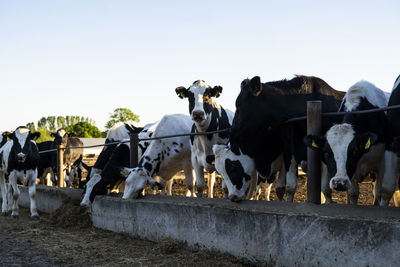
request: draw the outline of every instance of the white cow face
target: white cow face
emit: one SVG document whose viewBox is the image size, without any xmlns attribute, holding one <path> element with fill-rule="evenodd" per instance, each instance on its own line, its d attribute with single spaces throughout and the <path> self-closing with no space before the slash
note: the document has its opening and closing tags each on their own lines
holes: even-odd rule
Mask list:
<svg viewBox="0 0 400 267">
<path fill-rule="evenodd" d="M 304 141 L 307 146 L 315 150 L 321 150 L 323 154 L 322 160 L 324 161 L 327 166 L 330 177 L 330 188 L 339 191 L 346 191 L 352 188 L 351 179 L 355 172 L 357 167 L 357 165 L 363 155 L 369 151 L 372 145 L 376 143 L 377 137 L 374 133 L 368 132 L 361 135 L 356 134 L 351 124 L 344 123 L 342 124 L 332 126 L 326 134 L 326 137 L 319 137 L 310 135 L 304 138 Z"/>
<path fill-rule="evenodd" d="M 250 187 L 251 179 L 252 174 L 255 172 L 255 164 L 253 159 L 248 156 L 244 154 L 240 150 L 236 154 L 226 145 L 213 145 L 213 151 L 215 155 L 215 167 L 218 172 L 222 175 L 224 183 L 227 189 L 228 193 L 228 198 L 232 201 L 238 202 L 245 199 L 247 193 Z"/>
<path fill-rule="evenodd" d="M 128 176 L 125 182 L 125 187 L 123 197 L 123 199 L 136 198 L 138 198 L 145 187 L 148 183 L 153 189 L 162 189 L 162 185 L 160 184 L 152 178 L 144 168 L 140 167 L 138 167 L 131 169 L 125 168 L 124 171 L 125 173 L 129 172 Z"/>
<path fill-rule="evenodd" d="M 16 129 L 12 134 L 8 134 L 8 136 L 14 143 L 10 153 L 10 156 L 20 164 L 25 163 L 26 159 L 27 161 L 28 154 L 32 154 L 33 150 L 32 145 L 32 140 L 34 140 L 40 137 L 40 133 L 39 132 L 35 133 L 30 133 L 29 129 L 23 126 L 21 126 Z"/>
<path fill-rule="evenodd" d="M 213 88 L 207 84 L 202 80 L 197 80 L 187 89 L 184 87 L 179 87 L 175 89 L 177 95 L 181 98 L 189 98 L 189 112 L 193 121 L 198 129 L 207 129 L 211 121 L 211 117 L 213 108 L 215 104 L 212 99 L 212 97 L 218 97 L 222 92 L 222 86 L 216 86 Z"/>
</svg>

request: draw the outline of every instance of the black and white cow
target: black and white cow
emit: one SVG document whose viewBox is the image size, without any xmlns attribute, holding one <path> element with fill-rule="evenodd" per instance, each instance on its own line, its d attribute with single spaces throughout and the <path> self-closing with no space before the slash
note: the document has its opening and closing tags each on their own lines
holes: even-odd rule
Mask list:
<svg viewBox="0 0 400 267">
<path fill-rule="evenodd" d="M 152 140 L 142 157 L 137 167 L 132 169 L 125 169 L 129 174 L 126 180 L 123 198 L 137 198 L 147 184 L 154 185 L 157 183 L 153 178 L 157 176 L 161 177 L 163 181 L 168 181 L 179 171 L 184 170 L 186 180 L 186 184 L 192 195 L 194 195 L 192 166 L 191 161 L 191 148 L 189 136 L 181 136 L 172 138 L 156 140 Z M 181 114 L 175 114 L 171 115 L 165 115 L 160 121 L 155 129 L 152 137 L 156 137 L 163 136 L 188 133 L 192 127 L 192 122 L 189 116 Z"/>
<path fill-rule="evenodd" d="M 390 200 L 393 194 L 393 197 L 395 206 L 400 206 L 400 199 L 398 190 L 399 188 L 399 183 L 398 179 L 400 172 L 400 164 L 399 166 L 400 154 L 400 109 L 387 111 L 388 123 L 389 123 L 388 132 L 388 140 L 385 149 L 385 167 L 384 176 L 381 187 L 381 197 L 380 206 L 386 206 Z M 393 87 L 388 104 L 390 106 L 400 105 L 400 74 L 396 80 Z M 396 180 L 391 178 L 396 177 Z"/>
<path fill-rule="evenodd" d="M 181 98 L 188 98 L 189 102 L 189 111 L 193 124 L 191 132 L 209 132 L 229 128 L 232 122 L 233 116 L 233 112 L 226 110 L 212 99 L 219 97 L 223 88 L 220 86 L 211 87 L 202 80 L 197 80 L 187 89 L 184 87 L 179 87 L 175 89 L 177 95 Z M 192 136 L 191 141 L 192 150 L 191 157 L 192 165 L 194 169 L 196 177 L 196 185 L 198 192 L 198 196 L 202 197 L 205 185 L 203 167 L 208 173 L 213 173 L 209 180 L 209 197 L 213 197 L 213 186 L 215 179 L 215 168 L 212 163 L 214 160 L 214 154 L 211 147 L 215 144 L 228 144 L 228 131 L 223 133 Z"/>
<path fill-rule="evenodd" d="M 6 168 L 1 169 L 0 167 L 0 188 L 2 196 L 2 214 L 5 215 L 7 211 L 7 189 L 5 181 L 6 169 Z M 8 132 L 3 132 L 0 136 L 0 152 L 2 148 L 7 142 L 7 135 L 11 134 Z M 2 160 L 2 155 L 0 153 L 0 165 Z"/>
<path fill-rule="evenodd" d="M 306 112 L 307 101 L 318 100 L 323 101 L 322 112 L 338 112 L 344 92 L 337 91 L 320 78 L 299 75 L 292 79 L 262 83 L 259 76 L 244 80 L 241 84 L 241 90 L 236 100 L 236 110 L 229 138 L 231 143 L 227 149 L 218 151 L 221 147 L 217 146 L 213 149 L 216 153 L 215 165 L 217 170 L 221 173 L 229 191 L 228 198 L 234 201 L 239 201 L 245 198 L 246 194 L 250 187 L 250 180 L 254 175 L 255 169 L 261 176 L 271 176 L 271 166 L 283 152 L 284 173 L 286 178 L 285 187 L 280 189 L 281 193 L 286 191 L 287 200 L 292 202 L 297 185 L 297 166 L 306 159 L 306 148 L 302 141 L 306 133 L 306 121 L 301 121 L 284 124 L 286 120 L 295 117 L 304 116 Z M 337 120 L 334 118 L 323 118 L 322 131 L 326 130 Z M 322 175 L 327 176 L 325 171 Z"/>
<path fill-rule="evenodd" d="M 5 175 L 9 174 L 9 186 L 8 193 L 13 196 L 8 197 L 9 205 L 10 207 L 12 204 L 12 217 L 19 217 L 19 211 L 18 200 L 20 193 L 20 191 L 17 185 L 18 180 L 28 187 L 28 189 L 30 200 L 30 211 L 32 217 L 38 217 L 38 214 L 35 201 L 36 187 L 37 170 L 39 162 L 39 152 L 34 140 L 41 136 L 39 132 L 31 133 L 28 128 L 22 126 L 17 128 L 14 132 L 8 135 L 11 140 L 5 143 L 0 149 L 0 183 L 2 187 L 2 192 L 5 190 Z M 4 197 L 4 193 L 1 194 L 3 198 L 2 213 L 6 215 L 7 209 L 7 197 Z"/>
<path fill-rule="evenodd" d="M 358 183 L 362 181 L 370 172 L 374 172 L 378 174 L 375 188 L 375 197 L 376 205 L 381 199 L 381 186 L 383 181 L 384 163 L 384 151 L 387 141 L 388 120 L 384 111 L 364 114 L 346 114 L 343 119 L 342 123 L 333 126 L 327 131 L 325 136 L 314 136 L 310 135 L 304 138 L 306 145 L 313 149 L 322 151 L 322 159 L 327 165 L 330 178 L 329 185 L 332 190 L 345 191 L 349 191 L 349 201 L 353 204 L 357 204 L 359 192 Z M 350 87 L 343 100 L 345 110 L 346 112 L 372 109 L 377 108 L 382 108 L 387 106 L 387 99 L 383 91 L 367 81 L 361 81 Z M 387 176 L 387 180 L 396 178 Z"/>
<path fill-rule="evenodd" d="M 114 186 L 125 179 L 125 175 L 121 175 L 121 168 L 129 167 L 130 149 L 130 142 L 117 144 L 114 145 L 105 146 L 99 156 L 94 166 L 89 171 L 83 198 L 80 204 L 83 206 L 89 206 L 96 195 L 103 195 L 107 193 L 107 190 Z M 118 123 L 111 128 L 108 133 L 106 139 L 106 143 L 110 143 L 120 141 L 129 141 L 129 132 L 139 133 L 139 138 L 150 138 L 155 128 L 153 124 L 148 124 L 144 127 L 136 127 L 130 124 Z M 139 160 L 149 144 L 149 141 L 140 141 L 138 154 Z"/>
</svg>

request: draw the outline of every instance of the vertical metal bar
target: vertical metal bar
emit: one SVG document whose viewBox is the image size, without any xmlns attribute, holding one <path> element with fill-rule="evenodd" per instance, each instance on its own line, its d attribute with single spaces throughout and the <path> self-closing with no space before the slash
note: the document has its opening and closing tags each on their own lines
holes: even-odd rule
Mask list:
<svg viewBox="0 0 400 267">
<path fill-rule="evenodd" d="M 139 134 L 130 132 L 130 166 L 131 168 L 135 168 L 138 164 L 138 146 L 139 140 L 138 135 Z"/>
<path fill-rule="evenodd" d="M 57 158 L 58 176 L 58 186 L 60 187 L 64 187 L 64 161 L 63 163 L 65 149 L 65 145 L 61 144 L 60 144 L 57 151 Z"/>
<path fill-rule="evenodd" d="M 320 152 L 308 148 L 307 151 L 307 202 L 317 204 L 321 204 L 321 171 Z M 317 135 L 321 135 L 322 121 L 321 116 L 322 102 L 320 101 L 307 101 L 307 134 Z"/>
</svg>

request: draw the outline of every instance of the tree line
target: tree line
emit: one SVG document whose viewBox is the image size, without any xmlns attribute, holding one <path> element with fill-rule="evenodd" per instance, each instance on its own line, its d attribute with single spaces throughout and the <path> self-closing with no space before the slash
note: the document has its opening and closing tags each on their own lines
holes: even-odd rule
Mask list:
<svg viewBox="0 0 400 267">
<path fill-rule="evenodd" d="M 118 122 L 133 121 L 139 122 L 139 116 L 133 113 L 130 109 L 126 108 L 116 108 L 114 112 L 110 114 L 110 118 L 105 125 L 106 131 L 102 132 L 95 126 L 95 121 L 91 118 L 80 116 L 51 116 L 43 117 L 38 120 L 36 124 L 32 122 L 27 123 L 26 125 L 31 132 L 40 132 L 41 135 L 37 142 L 41 142 L 45 141 L 52 140 L 51 133 L 56 131 L 61 128 L 64 128 L 68 133 L 72 133 L 74 136 L 84 138 L 97 138 L 106 137 L 107 132 L 114 124 Z"/>
</svg>

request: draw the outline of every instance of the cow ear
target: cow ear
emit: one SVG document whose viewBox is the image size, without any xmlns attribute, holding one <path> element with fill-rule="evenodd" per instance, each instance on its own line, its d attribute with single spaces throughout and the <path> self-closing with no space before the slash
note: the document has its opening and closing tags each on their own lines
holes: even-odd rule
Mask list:
<svg viewBox="0 0 400 267">
<path fill-rule="evenodd" d="M 1 134 L 3 135 L 1 136 L 6 137 L 11 134 L 10 132 L 6 131 Z"/>
<path fill-rule="evenodd" d="M 150 186 L 153 190 L 159 190 L 163 189 L 163 185 L 159 183 L 155 180 L 152 178 L 150 178 L 149 180 L 148 178 L 148 182 Z"/>
<path fill-rule="evenodd" d="M 179 98 L 180 97 L 182 99 L 188 97 L 188 90 L 184 87 L 180 86 L 182 87 L 177 87 L 175 90 L 175 91 Z"/>
<path fill-rule="evenodd" d="M 6 136 L 10 139 L 14 139 L 15 137 L 14 131 L 13 133 L 8 133 Z"/>
<path fill-rule="evenodd" d="M 261 92 L 262 90 L 262 86 L 261 81 L 259 76 L 254 76 L 250 81 L 250 87 L 254 96 L 258 96 Z"/>
<path fill-rule="evenodd" d="M 209 95 L 210 97 L 214 97 L 218 98 L 222 92 L 223 88 L 220 86 L 215 86 L 214 88 L 210 88 L 209 91 Z"/>
<path fill-rule="evenodd" d="M 313 149 L 315 151 L 320 151 L 324 147 L 326 138 L 322 137 L 313 135 L 308 135 L 303 138 L 303 140 L 304 144 L 309 148 Z"/>
<path fill-rule="evenodd" d="M 41 133 L 39 132 L 33 132 L 35 133 L 30 133 L 30 139 L 35 140 L 37 140 L 41 135 Z"/>
<path fill-rule="evenodd" d="M 365 150 L 369 150 L 371 146 L 375 144 L 377 140 L 377 135 L 375 133 L 371 132 L 368 132 L 361 135 L 361 141 L 360 141 L 362 146 L 363 146 Z"/>
<path fill-rule="evenodd" d="M 55 137 L 56 135 L 57 134 L 53 132 L 51 133 L 50 134 L 51 137 Z"/>
<path fill-rule="evenodd" d="M 145 128 L 143 127 L 136 127 L 132 125 L 130 125 L 126 123 L 124 124 L 127 130 L 132 133 L 139 133 Z"/>
</svg>

